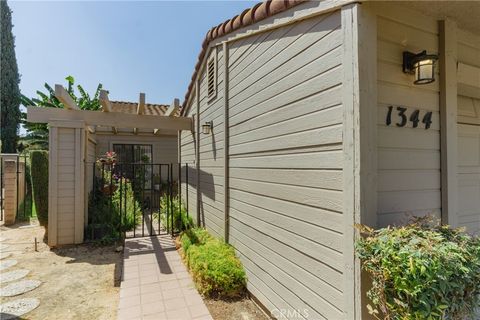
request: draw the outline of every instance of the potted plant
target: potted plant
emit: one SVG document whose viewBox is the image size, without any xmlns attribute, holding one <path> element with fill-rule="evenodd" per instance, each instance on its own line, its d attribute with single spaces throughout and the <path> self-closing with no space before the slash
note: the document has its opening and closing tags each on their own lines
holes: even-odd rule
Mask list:
<svg viewBox="0 0 480 320">
<path fill-rule="evenodd" d="M 110 165 L 114 166 L 116 162 L 116 153 L 113 151 L 107 151 L 104 155 L 104 156 L 98 159 L 97 162 L 97 163 L 101 164 Z"/>
<path fill-rule="evenodd" d="M 112 173 L 116 163 L 116 153 L 112 151 L 108 151 L 96 161 L 99 166 L 101 166 L 101 173 L 103 177 L 103 181 L 104 183 L 101 190 L 103 194 L 110 196 L 116 191 L 117 187 L 116 183 L 119 177 L 115 174 Z"/>
</svg>

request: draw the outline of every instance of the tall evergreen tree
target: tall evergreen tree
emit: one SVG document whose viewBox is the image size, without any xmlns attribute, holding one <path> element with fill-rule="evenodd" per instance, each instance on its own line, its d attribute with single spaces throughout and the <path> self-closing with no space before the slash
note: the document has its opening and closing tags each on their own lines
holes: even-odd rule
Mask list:
<svg viewBox="0 0 480 320">
<path fill-rule="evenodd" d="M 20 95 L 19 84 L 20 80 L 15 52 L 14 37 L 12 33 L 12 27 L 11 12 L 6 0 L 0 0 L 0 22 L 1 26 L 0 39 L 0 95 L 1 123 L 1 151 L 7 153 L 15 153 L 17 145 L 19 122 L 20 124 L 21 113 L 19 108 L 21 96 Z"/>
</svg>

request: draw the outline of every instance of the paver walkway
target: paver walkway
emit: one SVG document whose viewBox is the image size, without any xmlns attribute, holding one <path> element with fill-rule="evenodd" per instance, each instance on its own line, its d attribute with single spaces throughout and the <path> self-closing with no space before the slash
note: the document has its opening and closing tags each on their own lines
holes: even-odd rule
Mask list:
<svg viewBox="0 0 480 320">
<path fill-rule="evenodd" d="M 212 319 L 210 314 L 201 297 L 195 288 L 190 275 L 181 260 L 173 241 L 169 235 L 151 237 L 127 239 L 125 243 L 123 268 L 118 315 L 119 320 L 155 319 L 162 320 L 194 320 Z"/>
</svg>

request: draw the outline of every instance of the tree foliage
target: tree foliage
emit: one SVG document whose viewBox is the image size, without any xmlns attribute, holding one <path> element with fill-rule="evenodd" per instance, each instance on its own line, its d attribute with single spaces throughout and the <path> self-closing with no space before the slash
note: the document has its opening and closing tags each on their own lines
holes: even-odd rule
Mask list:
<svg viewBox="0 0 480 320">
<path fill-rule="evenodd" d="M 48 128 L 47 124 L 35 123 L 30 123 L 26 121 L 26 114 L 23 113 L 22 118 L 22 122 L 27 132 L 26 136 L 22 137 L 20 141 L 21 149 L 26 148 L 31 149 L 48 149 Z M 89 95 L 81 85 L 75 85 L 75 81 L 72 76 L 68 76 L 64 79 L 67 80 L 67 91 L 81 110 L 99 110 L 101 107 L 99 99 L 100 90 L 102 89 L 102 84 L 98 85 L 92 97 L 90 94 Z M 64 108 L 64 105 L 56 98 L 54 89 L 49 84 L 45 83 L 43 87 L 47 90 L 43 92 L 38 89 L 36 98 L 29 98 L 23 95 L 21 97 L 22 106 L 35 106 L 45 108 Z M 76 87 L 79 93 L 74 92 Z"/>
<path fill-rule="evenodd" d="M 0 65 L 0 98 L 1 120 L 1 152 L 10 153 L 15 153 L 16 151 L 18 128 L 20 121 L 21 113 L 19 109 L 20 103 L 20 95 L 19 84 L 20 80 L 15 52 L 14 38 L 12 31 L 11 11 L 6 1 L 0 1 L 0 22 L 1 26 L 0 41 L 0 56 L 1 60 Z"/>
</svg>

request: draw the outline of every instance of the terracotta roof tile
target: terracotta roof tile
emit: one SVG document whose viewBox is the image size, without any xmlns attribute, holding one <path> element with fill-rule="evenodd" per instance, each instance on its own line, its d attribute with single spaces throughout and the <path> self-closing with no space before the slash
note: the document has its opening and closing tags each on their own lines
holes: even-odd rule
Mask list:
<svg viewBox="0 0 480 320">
<path fill-rule="evenodd" d="M 199 54 L 197 62 L 195 66 L 195 70 L 192 76 L 183 104 L 183 108 L 194 86 L 194 82 L 196 78 L 197 74 L 207 50 L 209 42 L 217 38 L 223 36 L 236 30 L 249 25 L 260 21 L 291 8 L 308 0 L 268 0 L 263 2 L 258 3 L 251 8 L 245 10 L 240 14 L 229 19 L 215 27 L 211 28 L 207 33 L 202 43 L 202 48 Z"/>
<path fill-rule="evenodd" d="M 138 103 L 134 102 L 116 101 L 111 101 L 112 108 L 112 112 L 120 112 L 130 114 L 137 114 L 137 109 Z M 151 104 L 147 103 L 146 102 L 143 115 L 160 115 L 160 116 L 164 115 L 166 111 L 169 107 L 169 105 L 157 104 Z M 179 115 L 179 112 L 176 113 Z"/>
</svg>

